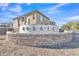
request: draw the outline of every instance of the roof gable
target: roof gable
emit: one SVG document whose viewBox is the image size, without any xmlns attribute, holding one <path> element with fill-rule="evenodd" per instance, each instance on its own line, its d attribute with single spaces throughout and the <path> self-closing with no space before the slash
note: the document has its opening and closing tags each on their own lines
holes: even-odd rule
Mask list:
<svg viewBox="0 0 79 59">
<path fill-rule="evenodd" d="M 24 16 L 28 16 L 34 13 L 37 13 L 49 19 L 49 18 L 37 10 L 35 10 L 31 12 L 23 15 Z"/>
<path fill-rule="evenodd" d="M 14 18 L 14 19 L 23 17 L 24 16 L 28 16 L 34 13 L 37 13 L 45 17 L 49 20 L 49 18 L 37 10 L 35 10 L 31 12 L 18 17 Z"/>
</svg>

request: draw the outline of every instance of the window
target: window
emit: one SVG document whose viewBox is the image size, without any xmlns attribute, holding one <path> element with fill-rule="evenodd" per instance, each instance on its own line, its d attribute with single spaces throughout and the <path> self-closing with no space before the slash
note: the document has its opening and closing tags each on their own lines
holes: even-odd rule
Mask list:
<svg viewBox="0 0 79 59">
<path fill-rule="evenodd" d="M 30 24 L 30 19 L 28 19 L 28 24 Z"/>
<path fill-rule="evenodd" d="M 26 27 L 26 30 L 29 30 L 29 27 Z"/>
<path fill-rule="evenodd" d="M 22 17 L 22 23 L 24 21 L 24 17 Z"/>
<path fill-rule="evenodd" d="M 41 25 L 40 30 L 43 30 L 43 27 Z"/>
<path fill-rule="evenodd" d="M 37 19 L 40 20 L 40 15 L 37 15 Z"/>
<path fill-rule="evenodd" d="M 33 19 L 35 19 L 35 15 L 33 13 Z"/>
<path fill-rule="evenodd" d="M 25 25 L 27 22 L 27 17 L 25 17 Z"/>
<path fill-rule="evenodd" d="M 25 27 L 23 27 L 23 31 L 25 31 Z"/>
<path fill-rule="evenodd" d="M 43 16 L 40 15 L 40 20 L 43 21 Z"/>
<path fill-rule="evenodd" d="M 33 26 L 33 30 L 35 30 L 35 26 Z"/>
</svg>

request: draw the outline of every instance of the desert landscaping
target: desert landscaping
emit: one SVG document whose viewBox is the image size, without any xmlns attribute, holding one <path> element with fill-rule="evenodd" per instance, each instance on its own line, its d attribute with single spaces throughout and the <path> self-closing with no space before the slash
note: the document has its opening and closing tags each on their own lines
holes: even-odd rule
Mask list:
<svg viewBox="0 0 79 59">
<path fill-rule="evenodd" d="M 0 36 L 0 55 L 2 55 L 2 56 L 65 56 L 66 55 L 66 56 L 70 56 L 73 55 L 73 56 L 79 55 L 79 44 L 73 43 L 73 40 L 72 40 L 72 43 L 70 43 L 68 42 L 65 47 L 62 47 L 62 48 L 50 48 L 49 46 L 48 48 L 45 47 L 45 48 L 43 47 L 42 49 L 41 47 L 31 47 L 31 46 L 15 45 L 15 44 L 13 44 L 12 43 L 5 39 L 7 37 L 4 35 L 3 36 Z M 66 47 L 68 43 L 70 45 L 69 47 L 71 48 L 68 48 Z M 76 38 L 78 42 L 78 38 Z M 76 45 L 78 45 L 76 48 Z M 74 41 L 75 42 L 75 41 Z M 72 43 L 73 43 L 73 44 Z M 71 45 L 70 44 L 71 44 Z M 75 47 L 74 46 L 75 46 Z M 73 47 L 73 48 L 72 48 Z"/>
<path fill-rule="evenodd" d="M 26 4 L 24 3 L 20 4 L 16 3 L 11 3 L 5 4 L 7 3 L 2 4 L 1 2 L 0 6 L 1 10 L 0 8 L 1 15 L 0 13 L 0 56 L 78 56 L 79 54 L 79 18 L 78 14 L 79 10 L 79 4 L 71 4 L 73 3 L 69 4 L 57 3 L 53 4 L 55 3 L 49 3 L 51 4 L 47 3 L 32 3 L 28 6 L 27 2 Z M 62 11 L 64 12 L 59 12 Z"/>
</svg>

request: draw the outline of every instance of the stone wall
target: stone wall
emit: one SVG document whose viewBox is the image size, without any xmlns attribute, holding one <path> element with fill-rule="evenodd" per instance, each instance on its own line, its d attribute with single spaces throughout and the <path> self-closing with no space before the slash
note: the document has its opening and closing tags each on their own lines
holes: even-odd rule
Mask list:
<svg viewBox="0 0 79 59">
<path fill-rule="evenodd" d="M 78 43 L 79 41 L 79 30 L 78 32 L 74 32 L 74 36 L 73 34 L 74 38 L 72 39 L 78 39 Z"/>
<path fill-rule="evenodd" d="M 72 41 L 73 35 L 72 33 L 65 33 L 51 34 L 24 34 L 20 33 L 22 34 L 18 33 L 7 33 L 7 34 L 6 38 L 13 44 L 22 45 L 35 46 L 39 46 L 46 45 L 44 46 L 55 45 L 59 44 L 70 41 L 71 39 Z"/>
</svg>

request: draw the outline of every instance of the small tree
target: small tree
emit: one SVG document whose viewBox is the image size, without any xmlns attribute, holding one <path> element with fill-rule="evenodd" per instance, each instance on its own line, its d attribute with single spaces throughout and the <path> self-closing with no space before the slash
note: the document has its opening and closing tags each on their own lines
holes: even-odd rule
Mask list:
<svg viewBox="0 0 79 59">
<path fill-rule="evenodd" d="M 79 30 L 79 22 L 68 22 L 68 23 L 61 26 L 61 29 L 68 31 L 69 30 Z"/>
</svg>

